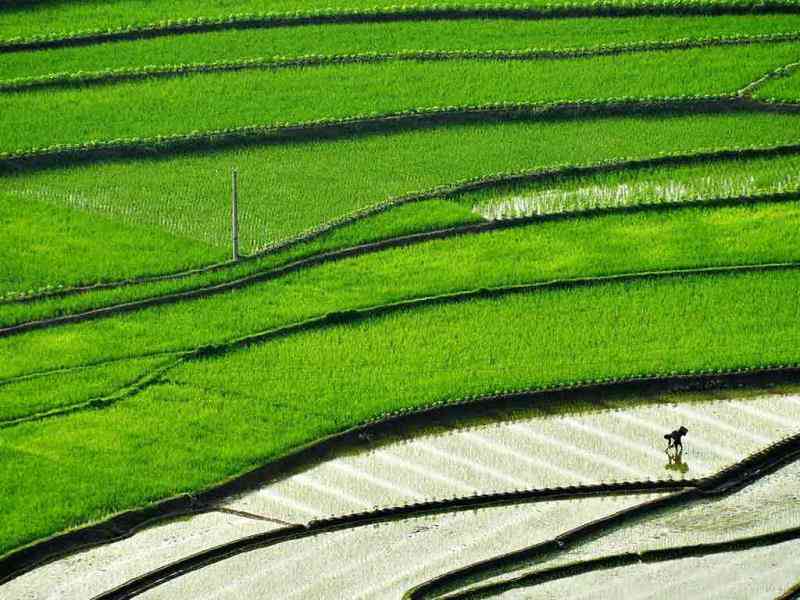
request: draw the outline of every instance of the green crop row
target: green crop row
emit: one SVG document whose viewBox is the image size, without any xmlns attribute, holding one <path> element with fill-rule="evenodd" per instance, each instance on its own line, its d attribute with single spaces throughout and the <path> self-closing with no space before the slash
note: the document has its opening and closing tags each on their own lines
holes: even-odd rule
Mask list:
<svg viewBox="0 0 800 600">
<path fill-rule="evenodd" d="M 7 492 L 0 496 L 0 554 L 73 526 L 182 492 L 192 492 L 251 469 L 314 440 L 393 411 L 491 393 L 499 389 L 538 389 L 594 380 L 616 380 L 660 374 L 712 372 L 797 363 L 800 316 L 796 295 L 800 273 L 794 272 L 689 277 L 528 294 L 441 305 L 308 332 L 213 359 L 190 362 L 168 374 L 165 383 L 149 387 L 135 397 L 99 411 L 90 411 L 6 429 L 0 443 L 0 483 Z"/>
<path fill-rule="evenodd" d="M 425 128 L 447 124 L 462 125 L 477 121 L 548 120 L 634 115 L 650 116 L 693 113 L 760 112 L 775 113 L 768 105 L 751 102 L 737 94 L 669 97 L 628 97 L 560 103 L 526 103 L 504 102 L 480 105 L 420 107 L 394 113 L 374 113 L 335 119 L 320 119 L 298 122 L 286 122 L 176 134 L 97 140 L 75 144 L 58 144 L 0 153 L 0 174 L 15 174 L 28 169 L 35 170 L 98 161 L 132 158 L 164 158 L 193 151 L 205 151 L 257 144 L 262 145 L 303 141 L 313 141 L 379 133 L 393 133 L 400 129 Z"/>
<path fill-rule="evenodd" d="M 719 15 L 765 13 L 795 14 L 799 11 L 795 2 L 784 0 L 587 0 L 554 3 L 547 0 L 536 0 L 522 4 L 491 4 L 469 1 L 456 4 L 430 3 L 377 7 L 374 0 L 343 0 L 340 6 L 320 10 L 311 0 L 238 0 L 235 9 L 261 11 L 250 13 L 223 13 L 220 9 L 204 8 L 204 16 L 198 16 L 198 6 L 186 0 L 173 0 L 156 4 L 146 3 L 141 0 L 129 0 L 111 5 L 94 0 L 89 2 L 36 6 L 6 10 L 0 31 L 0 51 L 9 51 L 97 43 L 114 40 L 240 28 L 302 26 L 324 24 L 379 22 L 407 20 L 497 18 L 522 19 L 666 15 Z M 73 29 L 75 23 L 81 23 L 84 28 L 77 31 Z M 42 33 L 42 23 L 47 23 L 47 33 Z M 231 4 L 226 2 L 225 9 L 230 10 Z"/>
<path fill-rule="evenodd" d="M 241 181 L 240 215 L 243 249 L 252 251 L 299 236 L 304 240 L 319 233 L 320 224 L 329 228 L 339 219 L 365 209 L 375 212 L 406 200 L 428 198 L 514 179 L 540 176 L 543 169 L 562 173 L 572 165 L 588 167 L 610 161 L 610 168 L 627 161 L 654 160 L 654 165 L 693 159 L 685 154 L 707 153 L 709 159 L 767 156 L 793 152 L 792 148 L 769 148 L 797 143 L 797 115 L 747 114 L 672 116 L 665 119 L 634 117 L 559 122 L 474 124 L 301 144 L 231 149 L 215 153 L 186 155 L 164 160 L 125 161 L 89 164 L 71 169 L 55 169 L 3 177 L 2 200 L 10 205 L 24 204 L 29 198 L 115 217 L 123 221 L 166 229 L 171 233 L 227 248 L 229 225 L 229 166 L 238 167 Z M 133 269 L 110 265 L 107 272 L 76 270 L 68 280 L 55 281 L 63 266 L 47 264 L 47 254 L 40 255 L 39 284 L 88 284 L 116 279 Z M 362 229 L 357 235 L 317 243 L 282 256 L 286 259 L 378 239 Z M 276 266 L 270 258 L 265 262 L 239 264 L 232 270 L 204 276 L 188 285 L 210 284 Z M 30 311 L 30 319 L 60 311 L 73 312 L 96 301 L 75 297 Z M 35 270 L 12 260 L 16 256 L 0 246 L 1 263 L 13 271 L 8 275 L 27 282 L 26 288 L 38 287 L 35 280 L 23 274 Z M 161 281 L 132 294 L 135 298 L 179 290 L 184 284 Z M 435 226 L 447 226 L 462 218 L 464 211 L 441 210 L 429 221 Z M 26 320 L 26 308 L 1 306 L 4 324 Z M 131 299 L 127 290 L 109 290 L 97 297 L 100 304 Z M 86 245 L 86 255 L 103 251 L 103 238 L 74 236 Z M 391 228 L 388 217 L 384 230 L 392 236 L 421 230 L 411 227 Z M 172 261 L 142 271 L 137 275 L 154 275 L 168 271 Z M 652 147 L 663 149 L 654 156 Z"/>
<path fill-rule="evenodd" d="M 319 265 L 324 254 L 412 234 L 450 229 L 455 236 L 466 225 L 483 222 L 482 214 L 489 218 L 506 218 L 512 208 L 515 216 L 540 215 L 570 215 L 577 217 L 606 209 L 625 211 L 654 205 L 669 210 L 688 203 L 713 207 L 764 202 L 793 201 L 800 189 L 800 181 L 794 174 L 799 160 L 796 154 L 785 156 L 767 151 L 741 151 L 741 156 L 777 156 L 771 159 L 755 158 L 734 160 L 708 154 L 619 163 L 614 161 L 583 167 L 577 166 L 489 177 L 435 189 L 426 194 L 402 197 L 352 219 L 305 238 L 302 243 L 284 246 L 272 254 L 239 265 L 214 266 L 189 272 L 185 277 L 125 282 L 106 288 L 90 289 L 76 296 L 78 289 L 47 290 L 39 297 L 23 297 L 25 304 L 0 306 L 0 327 L 83 312 L 124 303 L 127 310 L 138 301 L 145 301 L 167 294 L 196 290 L 199 298 L 205 288 L 230 283 L 232 287 L 243 287 L 268 278 L 271 271 L 305 259 L 309 267 Z M 357 250 L 340 256 L 345 258 L 359 254 Z M 392 246 L 388 245 L 365 251 L 371 252 Z M 733 173 L 749 173 L 737 178 Z M 427 241 L 422 237 L 416 243 Z"/>
<path fill-rule="evenodd" d="M 576 102 L 597 103 L 656 98 L 668 99 L 728 96 L 779 65 L 796 59 L 800 44 L 786 43 L 664 51 L 575 59 L 536 61 L 415 61 L 374 64 L 341 64 L 297 69 L 200 73 L 178 78 L 130 81 L 108 86 L 40 90 L 0 96 L 0 111 L 5 115 L 0 125 L 0 150 L 16 154 L 41 153 L 36 148 L 79 145 L 90 140 L 113 141 L 119 146 L 127 141 L 181 135 L 203 138 L 221 131 L 252 127 L 253 122 L 263 124 L 261 128 L 285 128 L 297 123 L 332 122 L 358 115 L 391 115 L 426 112 L 429 108 L 451 113 L 455 107 L 486 107 L 504 103 L 542 105 Z M 59 128 L 52 128 L 52 114 L 59 114 Z"/>
<path fill-rule="evenodd" d="M 630 43 L 579 48 L 555 49 L 526 48 L 515 50 L 408 50 L 389 53 L 373 52 L 328 55 L 318 54 L 309 54 L 292 57 L 285 56 L 261 57 L 235 61 L 222 61 L 101 70 L 92 72 L 56 73 L 44 76 L 13 79 L 0 81 L 0 93 L 18 92 L 42 88 L 84 87 L 88 85 L 109 84 L 160 77 L 172 77 L 194 74 L 254 70 L 271 70 L 318 66 L 383 63 L 393 61 L 451 61 L 474 60 L 497 61 L 519 61 L 551 59 L 586 58 L 600 56 L 614 56 L 631 53 L 677 50 L 795 41 L 800 40 L 800 32 L 785 33 L 754 36 L 743 35 L 711 38 L 683 38 L 675 40 Z"/>
<path fill-rule="evenodd" d="M 748 15 L 744 16 L 696 17 L 665 17 L 545 20 L 484 19 L 390 22 L 370 25 L 346 24 L 292 28 L 246 29 L 132 40 L 92 46 L 70 47 L 0 54 L 0 71 L 4 80 L 80 72 L 129 70 L 144 67 L 156 68 L 170 65 L 243 61 L 272 56 L 297 57 L 313 53 L 318 55 L 402 52 L 412 50 L 437 51 L 473 51 L 542 49 L 547 52 L 567 51 L 585 48 L 627 46 L 639 43 L 749 36 L 768 36 L 800 30 L 800 15 Z"/>
<path fill-rule="evenodd" d="M 0 191 L 0 220 L 3 230 L 3 242 L 0 248 L 0 299 L 12 292 L 36 293 L 36 289 L 49 282 L 59 283 L 73 281 L 93 282 L 101 280 L 110 273 L 125 277 L 163 270 L 182 270 L 227 258 L 229 252 L 191 239 L 177 237 L 161 228 L 152 228 L 126 218 L 124 223 L 107 215 L 95 213 L 57 203 L 42 203 L 34 195 L 10 197 Z"/>
<path fill-rule="evenodd" d="M 692 267 L 783 262 L 797 260 L 799 210 L 797 203 L 642 213 L 550 222 L 435 241 L 330 263 L 227 293 L 176 304 L 152 307 L 128 314 L 0 338 L 0 350 L 5 358 L 0 369 L 1 380 L 33 373 L 155 353 L 187 351 L 215 345 L 311 319 L 330 313 L 485 287 L 498 287 L 557 279 Z M 648 231 L 647 244 L 642 241 L 641 230 Z M 65 338 L 70 352 L 62 351 Z M 599 248 L 596 240 L 606 240 Z"/>
</svg>

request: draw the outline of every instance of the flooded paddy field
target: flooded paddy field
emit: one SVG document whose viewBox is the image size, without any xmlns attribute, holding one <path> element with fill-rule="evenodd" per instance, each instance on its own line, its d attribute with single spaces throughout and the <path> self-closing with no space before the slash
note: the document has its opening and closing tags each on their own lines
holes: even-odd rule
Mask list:
<svg viewBox="0 0 800 600">
<path fill-rule="evenodd" d="M 587 543 L 575 547 L 546 562 L 532 565 L 528 569 L 518 568 L 503 575 L 481 581 L 480 586 L 492 585 L 531 575 L 543 569 L 549 569 L 632 552 L 636 553 L 688 546 L 716 544 L 771 534 L 800 528 L 800 462 L 794 462 L 731 495 L 702 501 L 648 516 Z M 617 569 L 597 571 L 595 583 L 604 581 L 603 572 L 609 581 L 619 580 L 624 590 L 640 577 L 646 581 L 651 571 L 659 572 L 660 581 L 666 582 L 679 579 L 680 568 L 672 560 L 659 563 L 662 573 L 653 565 L 630 565 Z M 720 554 L 724 559 L 715 556 L 679 559 L 685 562 L 687 571 L 692 572 L 695 560 L 713 569 L 719 560 L 730 563 L 739 563 L 740 567 L 749 573 L 748 561 L 765 561 L 764 568 L 781 556 L 766 548 L 739 550 Z M 560 585 L 544 583 L 536 586 L 519 588 L 538 596 L 549 598 L 548 586 L 556 590 Z M 800 580 L 800 556 L 784 564 L 789 578 L 793 569 L 796 579 Z M 564 578 L 561 586 L 571 586 L 571 581 L 591 580 L 590 574 Z M 800 548 L 800 534 L 797 541 L 779 545 L 794 549 L 795 554 Z M 633 569 L 628 584 L 628 573 L 615 575 L 611 572 L 623 569 Z M 511 590 L 502 597 L 517 598 Z M 620 597 L 620 590 L 607 597 Z"/>
<path fill-rule="evenodd" d="M 132 537 L 72 555 L 29 572 L 0 587 L 0 598 L 12 598 L 18 600 L 38 600 L 87 599 L 120 585 L 129 579 L 168 563 L 208 548 L 246 536 L 264 532 L 282 526 L 278 523 L 243 518 L 235 515 L 214 512 L 178 519 L 139 531 Z"/>
<path fill-rule="evenodd" d="M 491 508 L 419 518 L 414 518 L 320 535 L 242 554 L 178 578 L 141 595 L 146 600 L 177 598 L 235 599 L 243 596 L 291 599 L 320 598 L 400 598 L 407 589 L 445 571 L 550 539 L 563 531 L 654 497 L 649 495 L 546 502 L 530 505 Z"/>
<path fill-rule="evenodd" d="M 437 420 L 424 419 L 391 429 L 383 438 L 364 436 L 359 447 L 341 449 L 330 458 L 218 504 L 213 511 L 147 528 L 127 539 L 75 554 L 30 572 L 3 586 L 3 592 L 15 598 L 90 598 L 155 569 L 216 546 L 292 524 L 312 524 L 315 520 L 436 499 L 469 498 L 480 494 L 626 481 L 695 480 L 712 474 L 781 439 L 800 431 L 800 396 L 795 386 L 659 394 L 582 392 L 565 401 L 554 401 L 532 407 L 530 400 L 499 408 L 454 410 Z M 663 496 L 666 492 L 515 503 L 422 516 L 413 514 L 374 524 L 320 532 L 237 555 L 186 574 L 143 593 L 142 598 L 236 598 L 241 596 L 295 598 L 399 598 L 410 588 L 446 572 L 548 540 L 591 521 Z M 683 510 L 661 514 L 567 551 L 548 562 L 532 564 L 475 584 L 493 583 L 540 569 L 638 548 L 644 549 L 723 540 L 800 526 L 800 464 L 796 462 L 730 497 L 693 505 Z M 690 430 L 679 460 L 666 454 L 664 434 L 683 424 Z M 770 560 L 768 552 L 756 560 Z"/>
<path fill-rule="evenodd" d="M 791 173 L 795 171 L 800 160 L 796 155 L 772 161 L 760 159 L 652 169 L 632 170 L 555 181 L 513 186 L 509 189 L 488 190 L 464 195 L 464 202 L 471 203 L 473 212 L 490 221 L 576 211 L 617 208 L 667 203 L 672 204 L 699 202 L 710 199 L 729 199 L 796 192 L 800 187 L 800 179 Z"/>
<path fill-rule="evenodd" d="M 701 557 L 695 557 L 649 564 L 630 565 L 610 570 L 593 572 L 547 583 L 531 588 L 510 590 L 494 597 L 509 600 L 532 598 L 539 600 L 554 600 L 568 597 L 572 600 L 588 600 L 596 598 L 635 600 L 657 599 L 675 597 L 714 600 L 773 600 L 800 580 L 800 539 L 771 546 Z"/>
<path fill-rule="evenodd" d="M 457 425 L 453 428 L 402 433 L 388 443 L 377 443 L 365 451 L 337 457 L 284 480 L 278 481 L 226 503 L 226 507 L 286 521 L 301 523 L 316 518 L 428 500 L 525 489 L 611 482 L 670 479 L 678 480 L 705 477 L 786 436 L 800 431 L 800 396 L 763 393 L 745 399 L 733 392 L 699 395 L 673 395 L 662 402 L 644 401 L 637 406 L 599 402 L 599 398 L 587 398 L 587 404 L 563 408 L 522 410 L 511 417 Z M 662 436 L 683 424 L 690 430 L 681 460 L 670 459 L 664 451 L 666 443 Z"/>
</svg>

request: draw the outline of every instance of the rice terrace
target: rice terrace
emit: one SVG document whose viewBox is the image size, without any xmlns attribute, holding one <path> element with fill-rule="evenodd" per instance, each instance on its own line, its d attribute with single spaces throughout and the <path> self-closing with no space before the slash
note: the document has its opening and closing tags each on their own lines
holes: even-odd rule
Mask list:
<svg viewBox="0 0 800 600">
<path fill-rule="evenodd" d="M 800 597 L 800 0 L 462 0 L 393 2 L 374 0 L 0 0 L 0 600 L 243 599 L 577 599 L 786 600 Z"/>
</svg>

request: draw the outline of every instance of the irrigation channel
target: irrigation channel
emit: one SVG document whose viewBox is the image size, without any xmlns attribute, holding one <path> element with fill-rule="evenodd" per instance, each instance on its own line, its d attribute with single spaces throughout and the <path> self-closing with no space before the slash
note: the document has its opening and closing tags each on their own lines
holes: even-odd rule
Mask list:
<svg viewBox="0 0 800 600">
<path fill-rule="evenodd" d="M 398 598 L 410 589 L 449 572 L 553 540 L 563 533 L 647 503 L 681 496 L 762 454 L 761 449 L 790 438 L 795 449 L 800 426 L 800 385 L 785 383 L 770 387 L 736 387 L 699 391 L 582 392 L 532 406 L 530 400 L 496 410 L 489 408 L 389 427 L 380 437 L 362 436 L 357 447 L 342 448 L 326 460 L 303 467 L 190 515 L 145 528 L 131 536 L 61 558 L 19 576 L 0 587 L 2 598 L 173 598 L 309 597 Z M 599 585 L 627 585 L 626 580 L 646 582 L 655 569 L 671 581 L 702 579 L 701 573 L 723 572 L 735 561 L 753 599 L 761 588 L 757 577 L 769 564 L 781 584 L 800 575 L 800 558 L 792 563 L 785 548 L 800 549 L 800 463 L 792 463 L 737 492 L 644 518 L 568 548 L 549 561 L 517 560 L 510 571 L 479 576 L 473 585 L 512 596 L 539 582 L 545 592 L 557 598 L 573 580 L 587 592 Z M 796 539 L 733 549 L 705 556 L 634 565 L 627 569 L 595 569 L 591 560 L 638 551 L 658 551 L 688 544 L 711 544 L 779 532 L 796 527 Z M 667 457 L 663 434 L 682 424 L 690 429 L 680 460 Z M 557 572 L 552 581 L 539 581 L 542 567 Z M 571 578 L 575 564 L 588 564 L 590 570 Z M 698 563 L 702 572 L 681 565 Z"/>
</svg>

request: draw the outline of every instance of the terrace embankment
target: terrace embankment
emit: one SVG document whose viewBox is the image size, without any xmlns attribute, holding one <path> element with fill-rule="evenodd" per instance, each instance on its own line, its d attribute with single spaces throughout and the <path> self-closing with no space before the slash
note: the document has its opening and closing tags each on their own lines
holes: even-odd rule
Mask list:
<svg viewBox="0 0 800 600">
<path fill-rule="evenodd" d="M 491 579 L 455 595 L 467 598 L 496 597 L 503 592 L 519 588 L 542 587 L 542 597 L 556 596 L 567 587 L 574 590 L 589 590 L 591 585 L 602 587 L 610 582 L 609 591 L 627 586 L 639 590 L 638 582 L 658 571 L 665 577 L 664 584 L 679 587 L 692 581 L 702 581 L 704 590 L 722 586 L 712 597 L 722 597 L 738 584 L 746 586 L 738 592 L 744 597 L 762 597 L 766 578 L 762 570 L 751 567 L 732 581 L 728 576 L 720 577 L 722 571 L 745 562 L 759 562 L 759 548 L 782 544 L 764 552 L 767 558 L 776 559 L 787 551 L 782 542 L 795 542 L 787 545 L 794 549 L 800 541 L 800 517 L 796 512 L 800 463 L 795 462 L 731 495 L 710 498 L 682 508 L 636 522 L 592 541 L 572 548 L 543 564 L 521 565 L 513 571 Z M 788 585 L 784 578 L 794 576 L 790 571 L 797 568 L 798 559 L 794 557 L 783 564 L 784 576 L 773 581 L 771 597 Z M 705 560 L 692 561 L 690 557 L 708 557 L 709 569 L 699 573 L 696 568 Z M 642 563 L 646 565 L 615 573 L 601 572 Z M 759 582 L 762 594 L 751 595 L 757 591 L 745 583 L 749 580 Z M 719 557 L 713 555 L 733 552 L 737 554 Z M 571 578 L 595 571 L 595 575 Z M 666 561 L 675 561 L 675 564 L 658 565 Z M 557 583 L 546 583 L 564 578 Z"/>
<path fill-rule="evenodd" d="M 340 549 L 338 538 L 322 534 L 318 541 L 301 541 L 300 537 L 384 522 L 400 523 L 359 537 L 351 548 L 356 553 L 379 539 L 395 538 L 387 557 L 398 551 L 439 558 L 414 562 L 402 577 L 378 577 L 383 592 L 401 592 L 411 582 L 430 577 L 454 558 L 437 546 L 442 532 L 486 530 L 487 538 L 461 557 L 462 565 L 508 546 L 508 532 L 517 531 L 519 548 L 531 541 L 521 523 L 549 524 L 554 536 L 572 518 L 575 524 L 639 503 L 642 495 L 699 486 L 704 476 L 800 426 L 800 402 L 796 397 L 752 388 L 743 397 L 736 391 L 611 397 L 593 392 L 575 393 L 534 408 L 521 399 L 506 405 L 512 411 L 502 418 L 502 403 L 441 412 L 434 427 L 428 414 L 417 420 L 393 419 L 351 438 L 360 451 L 343 453 L 335 444 L 328 459 L 312 467 L 290 467 L 288 474 L 299 468 L 303 471 L 261 487 L 256 476 L 238 484 L 259 489 L 235 500 L 219 503 L 237 484 L 194 499 L 193 511 L 214 509 L 207 501 L 226 511 L 217 518 L 203 517 L 138 533 L 132 538 L 52 563 L 6 585 L 13 592 L 56 581 L 62 597 L 85 597 L 102 591 L 136 573 L 213 544 L 190 535 L 171 545 L 162 541 L 173 540 L 193 523 L 216 543 L 235 530 L 236 521 L 253 522 L 253 527 L 290 521 L 306 525 L 255 535 L 256 545 L 287 544 L 279 553 L 288 561 L 313 559 L 325 571 L 326 553 Z M 661 448 L 660 431 L 670 428 L 674 419 L 689 419 L 694 440 L 678 469 L 668 461 Z M 725 435 L 727 430 L 756 415 L 759 431 L 737 447 Z M 252 560 L 278 560 L 273 550 L 264 549 L 230 567 L 257 587 L 250 573 Z M 188 586 L 208 586 L 215 569 L 192 575 Z M 421 528 L 432 552 L 419 554 L 419 536 L 407 534 Z M 337 574 L 357 585 L 359 573 L 345 570 Z M 636 494 L 610 503 L 594 496 Z M 223 580 L 229 594 L 241 591 L 242 582 L 233 586 L 228 578 Z M 94 575 L 81 571 L 88 561 L 96 568 Z M 352 513 L 376 506 L 396 506 L 400 507 Z M 592 484 L 622 478 L 632 483 Z M 462 517 L 446 514 L 482 509 Z M 518 506 L 511 511 L 488 508 L 494 506 Z M 327 585 L 321 574 L 319 593 Z M 485 526 L 474 520 L 488 519 Z"/>
<path fill-rule="evenodd" d="M 799 145 L 676 155 L 640 160 L 613 161 L 592 165 L 539 170 L 462 182 L 421 193 L 396 198 L 324 225 L 313 231 L 272 249 L 266 256 L 251 256 L 247 264 L 229 262 L 177 273 L 54 290 L 0 303 L 0 337 L 32 329 L 111 315 L 230 291 L 330 262 L 435 240 L 553 221 L 652 211 L 661 212 L 694 207 L 721 207 L 790 202 L 798 197 L 795 182 L 764 173 L 759 184 L 755 185 L 753 177 L 733 183 L 729 179 L 704 177 L 698 181 L 697 171 L 721 169 L 731 161 L 735 163 L 773 159 L 770 163 L 780 161 L 793 162 Z M 664 175 L 679 176 L 688 170 L 686 185 L 676 184 L 672 179 L 663 185 L 647 180 L 631 187 L 625 182 L 605 189 L 596 185 L 574 191 L 570 188 L 583 180 L 618 175 L 623 182 L 626 173 L 634 179 L 639 172 L 664 167 Z M 492 221 L 476 223 L 466 212 L 451 217 L 455 224 L 440 230 L 423 216 L 431 208 L 438 209 L 433 200 L 465 204 L 464 198 L 480 203 L 473 209 Z M 360 232 L 397 214 L 400 206 L 421 203 L 411 215 L 415 224 L 397 231 L 412 233 L 400 235 Z M 518 193 L 509 199 L 508 187 L 546 186 L 549 181 L 551 186 L 522 197 Z M 512 202 L 515 218 L 505 218 L 505 207 Z M 344 236 L 330 235 L 345 227 Z M 363 241 L 348 247 L 346 241 Z M 116 297 L 127 301 L 114 303 Z"/>
</svg>

